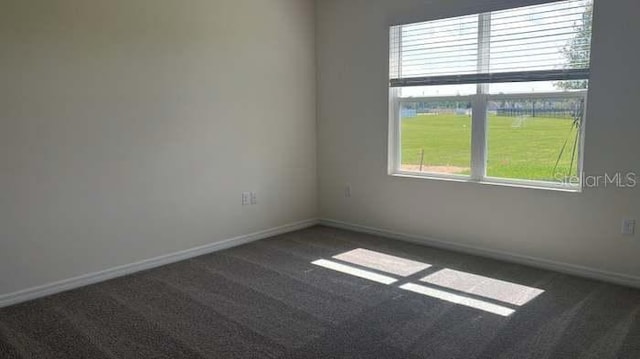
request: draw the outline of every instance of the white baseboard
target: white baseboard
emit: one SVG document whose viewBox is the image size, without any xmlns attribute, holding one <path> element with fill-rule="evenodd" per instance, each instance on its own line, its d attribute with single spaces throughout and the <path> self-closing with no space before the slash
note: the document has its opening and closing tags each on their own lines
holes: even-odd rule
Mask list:
<svg viewBox="0 0 640 359">
<path fill-rule="evenodd" d="M 222 250 L 237 246 L 258 240 L 314 226 L 318 223 L 318 219 L 309 219 L 231 238 L 221 241 L 137 262 L 115 267 L 105 270 L 86 274 L 11 293 L 0 295 L 0 308 L 73 289 L 141 271 Z"/>
<path fill-rule="evenodd" d="M 320 219 L 319 224 L 331 227 L 343 229 L 385 237 L 403 241 L 435 247 L 495 259 L 554 271 L 577 276 L 633 287 L 640 288 L 640 277 L 590 268 L 578 265 L 554 261 L 545 259 L 489 249 L 430 238 L 425 236 L 414 235 L 349 223 L 332 219 Z"/>
</svg>

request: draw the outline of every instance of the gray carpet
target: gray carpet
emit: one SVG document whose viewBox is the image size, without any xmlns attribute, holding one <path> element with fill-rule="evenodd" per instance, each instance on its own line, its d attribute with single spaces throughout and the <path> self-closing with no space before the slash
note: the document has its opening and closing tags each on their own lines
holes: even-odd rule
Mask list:
<svg viewBox="0 0 640 359">
<path fill-rule="evenodd" d="M 542 270 L 345 231 L 318 226 L 30 302 L 0 310 L 0 358 L 599 358 L 640 358 L 640 291 Z M 516 305 L 496 299 L 490 289 L 491 279 L 466 288 L 455 287 L 456 281 L 433 285 L 419 280 L 446 268 L 530 287 L 545 291 L 526 303 Z M 427 269 L 405 276 L 371 268 L 367 263 L 354 264 L 331 257 L 359 248 L 363 248 L 432 265 Z M 319 258 L 397 279 L 393 284 L 385 284 L 311 264 Z M 402 289 L 405 283 L 412 283 L 472 300 L 459 303 Z M 503 316 L 474 306 L 478 301 L 510 309 L 514 314 Z"/>
</svg>

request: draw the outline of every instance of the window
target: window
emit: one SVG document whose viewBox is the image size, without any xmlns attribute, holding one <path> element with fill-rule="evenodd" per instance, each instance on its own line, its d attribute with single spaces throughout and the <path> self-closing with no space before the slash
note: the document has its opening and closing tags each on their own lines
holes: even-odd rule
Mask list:
<svg viewBox="0 0 640 359">
<path fill-rule="evenodd" d="M 570 0 L 419 23 L 391 26 L 390 31 L 390 125 L 389 167 L 392 174 L 447 178 L 543 187 L 557 187 L 575 190 L 580 188 L 584 123 L 590 67 L 592 0 Z"/>
</svg>

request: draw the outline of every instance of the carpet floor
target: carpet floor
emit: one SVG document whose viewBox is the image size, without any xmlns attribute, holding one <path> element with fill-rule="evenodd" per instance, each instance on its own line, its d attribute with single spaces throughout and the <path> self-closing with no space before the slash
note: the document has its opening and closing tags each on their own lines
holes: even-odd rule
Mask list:
<svg viewBox="0 0 640 359">
<path fill-rule="evenodd" d="M 633 289 L 538 269 L 331 228 L 317 226 L 6 308 L 0 310 L 0 358 L 466 358 L 640 358 L 640 290 Z"/>
</svg>

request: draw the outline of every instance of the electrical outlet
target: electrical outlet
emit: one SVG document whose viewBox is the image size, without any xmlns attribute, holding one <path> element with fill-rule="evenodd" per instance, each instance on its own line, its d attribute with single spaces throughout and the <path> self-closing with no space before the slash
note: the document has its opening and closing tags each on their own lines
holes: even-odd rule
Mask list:
<svg viewBox="0 0 640 359">
<path fill-rule="evenodd" d="M 635 233 L 635 227 L 636 221 L 633 219 L 624 219 L 622 223 L 622 226 L 621 231 L 623 235 L 629 236 L 633 236 Z"/>
<path fill-rule="evenodd" d="M 351 185 L 349 184 L 347 184 L 344 189 L 344 197 L 349 198 L 350 198 L 352 194 Z"/>
<path fill-rule="evenodd" d="M 256 205 L 257 203 L 257 196 L 256 192 L 251 192 L 250 195 L 250 204 L 252 205 Z"/>
<path fill-rule="evenodd" d="M 243 206 L 250 205 L 251 201 L 251 193 L 249 192 L 242 192 L 242 197 L 241 202 Z"/>
</svg>

